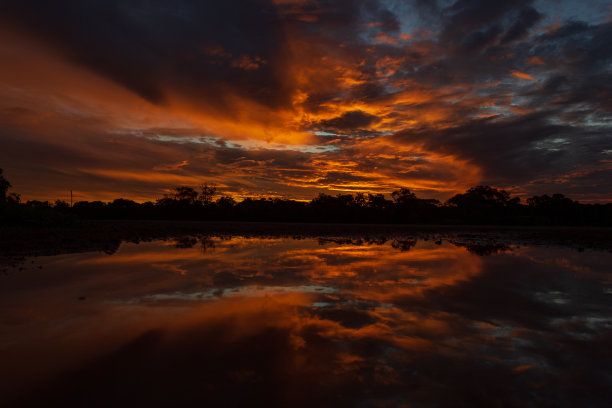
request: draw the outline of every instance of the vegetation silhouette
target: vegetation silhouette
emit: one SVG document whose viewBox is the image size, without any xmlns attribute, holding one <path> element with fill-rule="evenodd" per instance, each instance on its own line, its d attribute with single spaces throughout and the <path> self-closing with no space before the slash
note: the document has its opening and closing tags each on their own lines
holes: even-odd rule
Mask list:
<svg viewBox="0 0 612 408">
<path fill-rule="evenodd" d="M 7 197 L 7 193 L 9 188 L 12 187 L 11 183 L 6 180 L 3 175 L 3 169 L 0 169 L 0 205 L 6 203 Z"/>
<path fill-rule="evenodd" d="M 407 224 L 484 225 L 565 225 L 612 226 L 612 203 L 602 204 L 582 204 L 560 194 L 534 196 L 521 203 L 520 198 L 511 196 L 507 191 L 488 186 L 476 186 L 452 197 L 443 203 L 437 200 L 419 198 L 407 188 L 401 188 L 390 195 L 392 199 L 388 199 L 382 194 L 341 194 L 334 196 L 322 193 L 308 202 L 276 198 L 247 198 L 239 202 L 230 196 L 217 196 L 216 185 L 202 184 L 198 190 L 189 186 L 179 186 L 155 202 L 138 203 L 132 200 L 118 198 L 111 202 L 93 201 L 78 201 L 71 207 L 68 203 L 59 200 L 54 203 L 33 200 L 22 203 L 18 194 L 7 193 L 12 184 L 3 176 L 0 168 L 0 224 L 53 225 L 78 222 L 78 220 L 186 220 L 219 221 L 294 222 Z"/>
</svg>

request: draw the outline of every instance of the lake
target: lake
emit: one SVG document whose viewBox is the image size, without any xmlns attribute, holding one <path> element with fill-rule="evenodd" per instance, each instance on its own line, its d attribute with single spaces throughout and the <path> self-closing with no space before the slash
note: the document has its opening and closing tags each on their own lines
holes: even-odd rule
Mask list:
<svg viewBox="0 0 612 408">
<path fill-rule="evenodd" d="M 188 236 L 181 238 L 138 243 L 122 243 L 116 251 L 76 253 L 26 258 L 0 275 L 0 393 L 9 406 L 112 406 L 189 407 L 193 406 L 372 407 L 610 406 L 612 377 L 612 252 L 539 245 L 498 244 L 464 245 L 446 240 L 397 238 L 389 239 L 286 237 Z"/>
</svg>

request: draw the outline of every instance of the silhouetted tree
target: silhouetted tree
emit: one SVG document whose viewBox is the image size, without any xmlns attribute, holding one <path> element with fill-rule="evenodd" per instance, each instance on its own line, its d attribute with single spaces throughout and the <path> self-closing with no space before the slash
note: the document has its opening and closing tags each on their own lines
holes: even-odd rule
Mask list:
<svg viewBox="0 0 612 408">
<path fill-rule="evenodd" d="M 142 203 L 120 198 L 109 203 L 78 201 L 72 208 L 67 202 L 58 200 L 54 204 L 33 200 L 21 205 L 19 194 L 6 194 L 10 185 L 0 172 L 0 183 L 3 201 L 0 210 L 0 224 L 54 225 L 73 222 L 79 219 L 161 219 L 210 220 L 278 221 L 319 222 L 445 223 L 486 224 L 499 223 L 523 225 L 534 224 L 612 225 L 612 204 L 581 204 L 561 194 L 535 196 L 528 199 L 527 206 L 521 205 L 519 199 L 511 197 L 508 192 L 488 186 L 477 186 L 450 198 L 443 207 L 437 199 L 420 199 L 406 187 L 392 192 L 390 201 L 382 194 L 340 194 L 333 196 L 323 193 L 307 202 L 276 198 L 247 198 L 238 203 L 231 196 L 223 196 L 215 201 L 216 187 L 204 184 L 200 187 L 203 193 L 198 193 L 194 188 L 183 186 L 177 187 L 155 203 L 149 202 Z"/>
<path fill-rule="evenodd" d="M 204 184 L 200 186 L 201 192 L 199 196 L 200 201 L 205 205 L 208 205 L 212 203 L 215 195 L 217 191 L 216 186 L 215 184 L 207 185 L 209 184 Z"/>
<path fill-rule="evenodd" d="M 212 207 L 212 214 L 214 219 L 229 220 L 234 217 L 234 208 L 236 204 L 235 200 L 229 196 L 222 196 L 214 203 L 214 207 Z"/>
<path fill-rule="evenodd" d="M 33 208 L 51 208 L 51 203 L 47 202 L 49 201 L 28 200 L 25 205 L 28 207 Z"/>
<path fill-rule="evenodd" d="M 236 201 L 230 196 L 224 196 L 220 198 L 216 201 L 216 205 L 221 209 L 228 210 L 232 208 L 236 205 Z"/>
<path fill-rule="evenodd" d="M 551 196 L 546 195 L 534 196 L 527 199 L 527 203 L 535 215 L 543 219 L 548 224 L 576 224 L 581 222 L 580 206 L 578 202 L 572 200 L 562 194 L 554 194 Z"/>
<path fill-rule="evenodd" d="M 108 215 L 112 218 L 120 219 L 124 218 L 139 219 L 139 204 L 132 200 L 129 200 L 120 198 L 115 200 L 107 205 Z"/>
<path fill-rule="evenodd" d="M 61 200 L 56 200 L 53 207 L 58 210 L 63 211 L 68 211 L 70 208 L 70 204 L 65 201 Z"/>
<path fill-rule="evenodd" d="M 413 202 L 417 199 L 416 195 L 407 188 L 401 188 L 401 189 L 392 193 L 391 196 L 395 204 L 401 205 L 405 205 L 409 204 Z"/>
<path fill-rule="evenodd" d="M 367 206 L 372 209 L 379 211 L 383 211 L 389 208 L 391 201 L 385 198 L 384 194 L 379 194 L 371 195 L 373 194 L 368 194 Z"/>
<path fill-rule="evenodd" d="M 79 201 L 73 204 L 72 209 L 73 213 L 83 218 L 88 219 L 102 219 L 109 218 L 108 212 L 106 208 L 106 204 L 101 201 L 86 202 L 88 201 Z"/>
<path fill-rule="evenodd" d="M 527 204 L 532 207 L 553 207 L 557 206 L 566 207 L 570 207 L 576 204 L 576 202 L 567 197 L 562 194 L 553 194 L 551 197 L 545 194 L 540 196 L 534 196 L 527 199 Z"/>
<path fill-rule="evenodd" d="M 420 199 L 407 188 L 401 188 L 401 189 L 392 193 L 391 196 L 393 200 L 395 209 L 395 220 L 401 222 L 407 222 L 411 223 L 418 222 L 429 222 L 435 219 L 437 214 L 437 206 L 439 205 L 439 201 L 434 199 Z"/>
<path fill-rule="evenodd" d="M 511 215 L 512 210 L 519 204 L 520 198 L 511 198 L 509 193 L 504 190 L 499 190 L 489 186 L 479 186 L 470 188 L 465 194 L 458 194 L 454 196 L 447 201 L 447 205 L 456 209 L 459 216 L 464 222 L 482 224 L 480 223 L 503 222 Z"/>
<path fill-rule="evenodd" d="M 0 204 L 4 204 L 7 200 L 7 195 L 8 189 L 12 187 L 11 183 L 3 176 L 3 169 L 0 169 Z"/>
<path fill-rule="evenodd" d="M 7 203 L 12 205 L 16 205 L 20 204 L 21 200 L 21 195 L 13 192 L 14 193 L 9 193 L 7 197 L 6 196 L 6 201 Z"/>
<path fill-rule="evenodd" d="M 357 207 L 364 208 L 367 206 L 368 200 L 364 193 L 359 192 L 359 193 L 356 194 L 353 201 L 354 201 L 354 203 Z"/>
<path fill-rule="evenodd" d="M 313 218 L 319 221 L 338 222 L 345 222 L 358 220 L 360 205 L 351 194 L 338 194 L 336 197 L 322 193 L 310 202 L 309 207 Z"/>
<path fill-rule="evenodd" d="M 518 198 L 510 198 L 510 194 L 506 190 L 501 190 L 488 186 L 479 186 L 470 188 L 465 194 L 458 194 L 448 200 L 448 203 L 458 206 L 474 205 L 487 206 L 495 206 L 502 207 L 516 204 L 521 200 Z"/>
<path fill-rule="evenodd" d="M 174 192 L 171 197 L 180 202 L 187 204 L 195 204 L 198 200 L 199 195 L 195 189 L 191 187 L 185 186 L 179 186 L 181 187 L 176 187 Z"/>
</svg>

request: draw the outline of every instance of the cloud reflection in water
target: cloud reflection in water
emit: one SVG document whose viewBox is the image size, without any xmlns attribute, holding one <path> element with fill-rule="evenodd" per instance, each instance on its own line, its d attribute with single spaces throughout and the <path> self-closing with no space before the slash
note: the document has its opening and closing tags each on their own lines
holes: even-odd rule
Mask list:
<svg viewBox="0 0 612 408">
<path fill-rule="evenodd" d="M 2 326 L 0 388 L 17 406 L 44 403 L 59 406 L 253 406 L 579 406 L 605 406 L 609 393 L 612 340 L 610 254 L 601 252 L 570 252 L 561 248 L 519 247 L 480 251 L 447 243 L 388 241 L 234 238 L 124 244 L 115 255 L 75 254 L 34 259 L 44 267 L 3 276 L 0 299 Z"/>
</svg>

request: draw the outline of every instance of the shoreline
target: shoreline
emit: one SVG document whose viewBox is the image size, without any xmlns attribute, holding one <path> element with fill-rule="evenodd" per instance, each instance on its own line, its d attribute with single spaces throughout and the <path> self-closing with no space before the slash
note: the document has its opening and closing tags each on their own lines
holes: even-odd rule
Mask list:
<svg viewBox="0 0 612 408">
<path fill-rule="evenodd" d="M 250 222 L 172 221 L 128 221 L 124 220 L 106 221 L 84 221 L 76 225 L 64 226 L 0 226 L 0 257 L 11 257 L 42 256 L 91 251 L 114 252 L 122 242 L 143 242 L 193 236 L 227 237 L 232 236 L 282 238 L 347 238 L 357 240 L 386 240 L 399 238 L 445 240 L 461 245 L 472 245 L 482 243 L 557 246 L 580 250 L 588 249 L 612 251 L 612 228 L 604 227 L 532 226 L 452 225 L 370 224 L 292 223 Z"/>
</svg>

